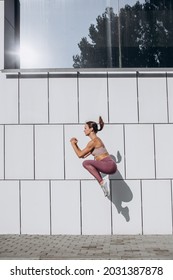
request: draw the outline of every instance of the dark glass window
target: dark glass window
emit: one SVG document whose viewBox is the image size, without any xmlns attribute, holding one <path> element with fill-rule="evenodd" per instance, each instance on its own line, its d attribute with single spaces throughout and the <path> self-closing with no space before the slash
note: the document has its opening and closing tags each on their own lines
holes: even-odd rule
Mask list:
<svg viewBox="0 0 173 280">
<path fill-rule="evenodd" d="M 142 0 L 138 1 L 134 0 L 33 0 L 6 0 L 7 4 L 11 6 L 14 1 L 14 6 L 15 18 L 19 19 L 14 26 L 14 30 L 13 34 L 8 31 L 5 33 L 6 41 L 13 37 L 13 42 L 16 46 L 11 45 L 20 58 L 20 68 L 111 68 L 160 67 L 173 67 L 173 1 L 169 0 Z M 20 31 L 20 52 L 18 46 L 19 42 L 19 29 Z M 9 68 L 9 63 L 6 63 L 6 68 Z M 6 61 L 10 61 L 8 54 Z M 5 10 L 9 12 L 9 8 Z M 14 38 L 18 38 L 17 42 Z"/>
<path fill-rule="evenodd" d="M 121 26 L 120 30 L 121 34 L 121 59 L 122 67 L 172 67 L 173 65 L 173 0 L 162 0 L 132 1 L 120 0 L 121 6 L 119 14 Z"/>
<path fill-rule="evenodd" d="M 20 59 L 18 53 L 20 42 L 20 4 L 19 0 L 5 0 L 4 3 L 5 3 L 4 8 L 5 6 L 5 12 L 4 33 L 4 68 L 8 68 L 6 69 L 13 68 L 11 69 L 20 67 Z"/>
</svg>

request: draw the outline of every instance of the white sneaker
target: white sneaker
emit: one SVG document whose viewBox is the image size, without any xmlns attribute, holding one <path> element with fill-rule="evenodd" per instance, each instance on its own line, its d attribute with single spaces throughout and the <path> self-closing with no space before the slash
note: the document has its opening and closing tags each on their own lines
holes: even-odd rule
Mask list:
<svg viewBox="0 0 173 280">
<path fill-rule="evenodd" d="M 104 182 L 101 186 L 102 189 L 104 193 L 105 197 L 109 197 L 110 196 L 109 183 L 108 181 L 104 181 Z"/>
</svg>

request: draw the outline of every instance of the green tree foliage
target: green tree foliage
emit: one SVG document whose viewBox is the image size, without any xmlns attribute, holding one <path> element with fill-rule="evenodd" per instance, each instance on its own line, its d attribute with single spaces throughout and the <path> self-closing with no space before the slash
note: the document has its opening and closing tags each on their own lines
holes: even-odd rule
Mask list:
<svg viewBox="0 0 173 280">
<path fill-rule="evenodd" d="M 91 24 L 89 28 L 89 38 L 82 38 L 79 44 L 80 54 L 73 56 L 73 67 L 78 68 L 91 68 L 95 67 L 99 68 L 118 67 L 173 67 L 173 0 L 147 0 L 142 5 L 138 0 L 133 6 L 127 5 L 120 9 L 119 15 L 116 15 L 111 7 L 108 7 L 102 15 L 97 17 L 96 21 L 96 25 Z"/>
<path fill-rule="evenodd" d="M 80 55 L 73 56 L 74 67 L 85 67 L 89 68 L 98 67 L 106 67 L 111 66 L 111 64 L 118 66 L 118 16 L 114 14 L 113 9 L 108 7 L 102 15 L 97 17 L 96 22 L 96 26 L 93 24 L 90 25 L 89 30 L 89 42 L 86 37 L 81 39 L 80 43 L 78 44 L 80 51 Z"/>
</svg>

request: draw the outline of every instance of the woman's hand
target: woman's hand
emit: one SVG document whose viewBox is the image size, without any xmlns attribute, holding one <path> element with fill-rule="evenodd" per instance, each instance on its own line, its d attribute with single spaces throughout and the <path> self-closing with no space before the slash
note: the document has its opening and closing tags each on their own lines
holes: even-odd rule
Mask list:
<svg viewBox="0 0 173 280">
<path fill-rule="evenodd" d="M 82 150 L 79 148 L 77 144 L 78 140 L 74 137 L 70 139 L 70 140 L 72 147 L 79 158 L 83 158 L 91 154 L 92 149 L 93 151 L 94 146 L 94 142 L 92 141 L 89 142 L 86 147 Z"/>
<path fill-rule="evenodd" d="M 77 144 L 78 142 L 78 141 L 74 136 L 73 139 L 72 137 L 70 141 L 71 143 L 72 144 Z"/>
</svg>

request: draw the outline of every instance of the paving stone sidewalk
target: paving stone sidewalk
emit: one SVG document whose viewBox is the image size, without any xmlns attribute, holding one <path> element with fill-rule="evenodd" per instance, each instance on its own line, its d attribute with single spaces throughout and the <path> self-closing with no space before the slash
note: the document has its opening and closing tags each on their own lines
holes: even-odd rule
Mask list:
<svg viewBox="0 0 173 280">
<path fill-rule="evenodd" d="M 97 259 L 95 260 L 107 259 L 111 260 L 118 259 L 118 260 L 125 259 L 149 259 L 173 260 L 173 235 L 110 235 L 112 236 L 104 235 L 32 235 L 0 235 L 0 260 L 16 259 L 51 260 L 55 259 L 82 260 Z"/>
</svg>

